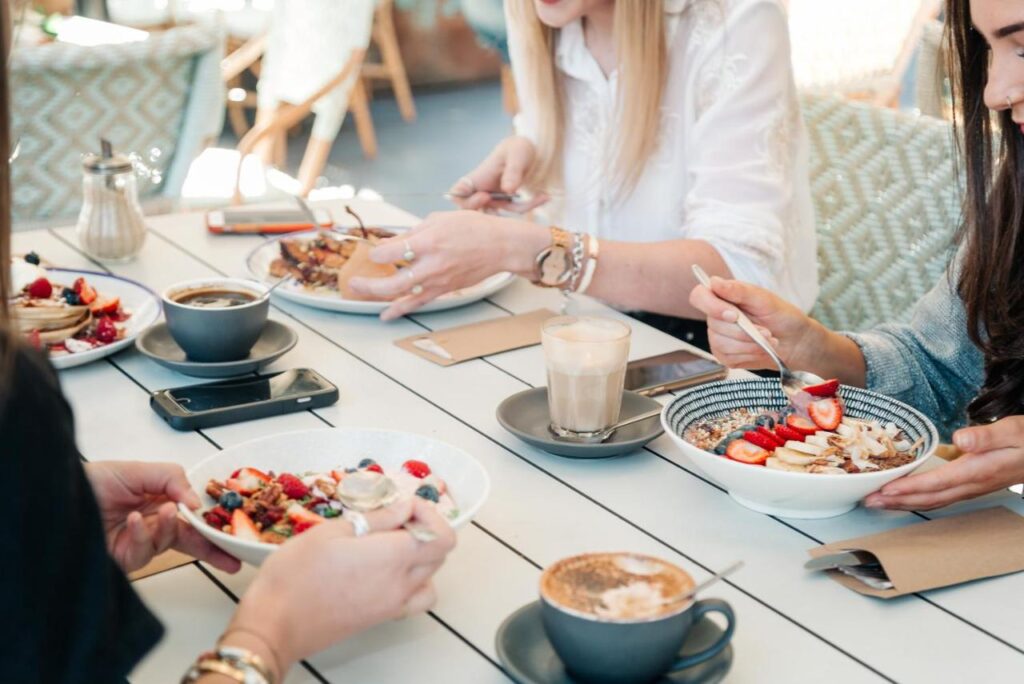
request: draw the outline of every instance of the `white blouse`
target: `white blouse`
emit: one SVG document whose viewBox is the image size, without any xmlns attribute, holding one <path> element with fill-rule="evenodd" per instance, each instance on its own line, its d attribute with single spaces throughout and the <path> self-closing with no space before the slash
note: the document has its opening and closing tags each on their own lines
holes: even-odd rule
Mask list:
<svg viewBox="0 0 1024 684">
<path fill-rule="evenodd" d="M 547 207 L 545 218 L 569 229 L 619 241 L 648 242 L 682 239 L 704 240 L 717 250 L 735 277 L 771 289 L 806 310 L 812 307 L 818 292 L 816 242 L 808 174 L 808 147 L 792 74 L 786 14 L 778 0 L 665 0 L 670 62 L 657 146 L 634 191 L 618 200 L 608 171 L 614 148 L 617 71 L 606 78 L 585 44 L 583 28 L 579 20 L 559 31 L 555 61 L 564 76 L 568 119 L 564 138 L 563 192 Z M 536 141 L 536 112 L 524 71 L 515 69 L 525 49 L 513 23 L 509 22 L 509 48 L 522 110 L 515 121 L 517 133 Z"/>
</svg>

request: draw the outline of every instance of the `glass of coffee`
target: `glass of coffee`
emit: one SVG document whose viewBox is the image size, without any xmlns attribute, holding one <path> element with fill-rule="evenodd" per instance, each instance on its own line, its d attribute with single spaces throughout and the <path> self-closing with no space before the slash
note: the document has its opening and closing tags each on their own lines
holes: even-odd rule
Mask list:
<svg viewBox="0 0 1024 684">
<path fill-rule="evenodd" d="M 551 420 L 550 429 L 555 436 L 567 440 L 586 442 L 602 441 L 610 435 L 612 427 L 619 419 L 626 367 L 629 353 L 631 328 L 623 322 L 606 318 L 582 316 L 561 316 L 547 320 L 542 327 L 542 342 L 547 370 L 549 408 Z"/>
<path fill-rule="evenodd" d="M 658 680 L 664 674 L 694 666 L 715 657 L 728 645 L 734 630 L 734 615 L 728 603 L 717 599 L 695 601 L 686 597 L 695 585 L 690 575 L 676 565 L 651 556 L 622 552 L 582 554 L 558 561 L 542 573 L 540 585 L 542 622 L 547 636 L 569 674 L 581 681 L 605 684 L 634 684 Z M 680 654 L 692 626 L 706 614 L 716 611 L 726 617 L 727 627 L 714 643 L 696 653 Z"/>
</svg>

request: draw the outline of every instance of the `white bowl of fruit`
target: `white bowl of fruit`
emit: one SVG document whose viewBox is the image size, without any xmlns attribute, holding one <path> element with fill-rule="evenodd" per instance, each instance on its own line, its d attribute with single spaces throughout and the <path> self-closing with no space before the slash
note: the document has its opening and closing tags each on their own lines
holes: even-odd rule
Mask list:
<svg viewBox="0 0 1024 684">
<path fill-rule="evenodd" d="M 824 518 L 840 515 L 856 507 L 862 499 L 891 481 L 915 470 L 932 454 L 939 441 L 935 426 L 920 412 L 896 400 L 870 391 L 842 386 L 834 380 L 809 389 L 788 402 L 776 379 L 713 382 L 683 392 L 663 410 L 662 421 L 666 432 L 698 468 L 725 487 L 734 500 L 751 509 L 767 514 L 797 518 Z"/>
<path fill-rule="evenodd" d="M 480 464 L 466 452 L 443 442 L 415 434 L 389 430 L 334 428 L 281 434 L 240 444 L 211 455 L 187 472 L 191 484 L 204 501 L 201 508 L 194 512 L 182 506 L 182 513 L 201 534 L 223 550 L 245 562 L 258 566 L 281 544 L 311 527 L 344 515 L 348 507 L 341 496 L 342 482 L 347 478 L 386 480 L 397 496 L 418 497 L 434 502 L 439 513 L 457 529 L 466 524 L 481 507 L 490 490 L 489 476 Z"/>
</svg>

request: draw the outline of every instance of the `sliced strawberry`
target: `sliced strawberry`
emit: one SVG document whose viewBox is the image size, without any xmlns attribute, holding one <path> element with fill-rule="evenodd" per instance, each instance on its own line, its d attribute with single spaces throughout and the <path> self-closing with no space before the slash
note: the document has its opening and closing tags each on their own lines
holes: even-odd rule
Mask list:
<svg viewBox="0 0 1024 684">
<path fill-rule="evenodd" d="M 268 475 L 257 469 L 247 467 L 237 470 L 225 483 L 228 488 L 241 494 L 248 495 L 258 491 L 264 484 L 268 484 L 273 481 Z"/>
<path fill-rule="evenodd" d="M 750 443 L 760 447 L 772 453 L 778 445 L 774 438 L 768 437 L 758 432 L 749 431 L 744 434 L 744 440 Z"/>
<path fill-rule="evenodd" d="M 820 429 L 831 431 L 836 429 L 841 422 L 843 415 L 842 407 L 837 397 L 822 399 L 811 403 L 808 408 L 808 413 L 813 421 Z"/>
<path fill-rule="evenodd" d="M 325 518 L 307 509 L 300 504 L 294 502 L 286 509 L 286 516 L 293 525 L 293 529 L 296 534 L 324 521 Z"/>
<path fill-rule="evenodd" d="M 805 436 L 815 434 L 819 429 L 817 425 L 810 420 L 801 416 L 794 414 L 790 414 L 786 420 L 786 425 L 791 428 L 801 433 Z"/>
<path fill-rule="evenodd" d="M 260 532 L 253 520 L 240 508 L 233 510 L 231 519 L 232 533 L 234 536 L 251 541 L 260 541 Z"/>
<path fill-rule="evenodd" d="M 118 297 L 108 298 L 98 299 L 90 305 L 90 310 L 93 315 L 111 315 L 116 313 L 120 306 L 120 301 Z"/>
<path fill-rule="evenodd" d="M 73 282 L 73 289 L 83 304 L 88 305 L 95 301 L 97 297 L 97 292 L 84 278 L 80 277 Z"/>
<path fill-rule="evenodd" d="M 422 479 L 431 474 L 431 469 L 425 462 L 417 460 L 408 460 L 402 465 L 402 469 L 418 479 Z"/>
<path fill-rule="evenodd" d="M 803 391 L 815 397 L 834 397 L 838 392 L 840 385 L 838 379 L 831 379 L 817 385 L 805 387 Z"/>
<path fill-rule="evenodd" d="M 301 479 L 294 475 L 289 473 L 283 473 L 277 477 L 277 481 L 282 487 L 283 493 L 291 499 L 301 499 L 310 494 L 310 488 L 303 483 Z"/>
<path fill-rule="evenodd" d="M 726 450 L 726 456 L 731 459 L 739 462 L 756 465 L 763 465 L 770 455 L 769 452 L 759 446 L 749 442 L 744 439 L 736 439 L 729 444 Z"/>
<path fill-rule="evenodd" d="M 786 441 L 796 441 L 803 442 L 807 436 L 805 434 L 785 425 L 776 425 L 775 432 L 776 436 L 780 439 L 783 440 L 782 445 L 784 445 Z"/>
<path fill-rule="evenodd" d="M 330 475 L 336 482 L 340 483 L 342 479 L 344 479 L 348 474 L 343 470 L 334 469 L 330 471 Z"/>
<path fill-rule="evenodd" d="M 38 299 L 48 299 L 52 296 L 53 288 L 49 280 L 41 276 L 26 287 L 26 292 L 30 297 Z"/>
<path fill-rule="evenodd" d="M 770 439 L 778 446 L 784 446 L 786 440 L 777 435 L 765 426 L 758 426 L 756 432 Z"/>
<path fill-rule="evenodd" d="M 374 463 L 374 464 L 367 466 L 364 470 L 375 472 L 383 475 L 383 468 L 378 464 Z"/>
</svg>

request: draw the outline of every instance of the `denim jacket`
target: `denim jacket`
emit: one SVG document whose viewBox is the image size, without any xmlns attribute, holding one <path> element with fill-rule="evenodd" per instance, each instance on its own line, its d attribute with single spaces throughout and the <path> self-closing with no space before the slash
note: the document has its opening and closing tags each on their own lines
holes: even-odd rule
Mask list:
<svg viewBox="0 0 1024 684">
<path fill-rule="evenodd" d="M 966 406 L 977 394 L 984 380 L 984 360 L 982 352 L 970 341 L 963 302 L 955 291 L 955 276 L 943 275 L 933 289 L 918 302 L 909 323 L 883 325 L 866 332 L 846 334 L 861 348 L 866 362 L 868 389 L 893 397 L 916 408 L 933 420 L 943 440 L 949 440 L 953 431 L 966 423 Z"/>
</svg>

